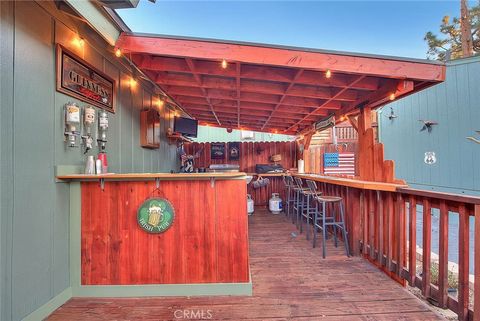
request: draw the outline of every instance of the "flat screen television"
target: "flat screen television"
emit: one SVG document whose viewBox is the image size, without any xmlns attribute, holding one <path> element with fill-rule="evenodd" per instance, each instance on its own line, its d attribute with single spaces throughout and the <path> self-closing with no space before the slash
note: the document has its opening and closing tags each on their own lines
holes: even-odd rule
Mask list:
<svg viewBox="0 0 480 321">
<path fill-rule="evenodd" d="M 175 116 L 174 119 L 174 132 L 176 132 L 189 137 L 197 137 L 198 123 L 198 121 L 193 119 Z"/>
</svg>

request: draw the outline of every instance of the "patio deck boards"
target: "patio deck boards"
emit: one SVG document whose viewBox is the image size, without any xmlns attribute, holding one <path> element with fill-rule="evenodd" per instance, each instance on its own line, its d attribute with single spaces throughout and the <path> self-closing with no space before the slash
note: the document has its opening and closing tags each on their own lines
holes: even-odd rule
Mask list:
<svg viewBox="0 0 480 321">
<path fill-rule="evenodd" d="M 327 259 L 321 259 L 321 240 L 318 248 L 313 249 L 303 234 L 299 234 L 295 227 L 281 215 L 276 216 L 257 209 L 250 221 L 249 229 L 251 273 L 253 281 L 253 297 L 135 298 L 73 298 L 53 313 L 47 320 L 51 321 L 64 320 L 74 321 L 103 320 L 179 320 L 174 314 L 176 310 L 204 311 L 204 316 L 207 320 L 207 310 L 211 311 L 211 320 L 381 320 L 444 320 L 436 312 L 373 266 L 360 257 L 346 258 L 342 245 L 335 249 L 332 240 L 328 240 Z M 292 232 L 297 233 L 296 237 L 292 236 Z"/>
</svg>

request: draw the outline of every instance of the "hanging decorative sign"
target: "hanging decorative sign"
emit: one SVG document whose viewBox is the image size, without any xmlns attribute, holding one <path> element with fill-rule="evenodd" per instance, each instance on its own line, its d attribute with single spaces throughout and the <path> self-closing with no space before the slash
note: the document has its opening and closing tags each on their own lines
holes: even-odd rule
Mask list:
<svg viewBox="0 0 480 321">
<path fill-rule="evenodd" d="M 175 214 L 174 208 L 169 201 L 163 198 L 149 198 L 139 207 L 137 217 L 137 221 L 140 227 L 144 230 L 149 233 L 162 233 L 172 226 L 174 220 Z"/>
<path fill-rule="evenodd" d="M 432 165 L 436 163 L 437 159 L 435 153 L 436 152 L 425 152 L 424 162 L 428 165 Z"/>
<path fill-rule="evenodd" d="M 225 144 L 223 143 L 212 143 L 211 146 L 211 159 L 225 159 Z"/>
<path fill-rule="evenodd" d="M 115 81 L 104 73 L 98 70 L 73 53 L 69 51 L 60 45 L 57 45 L 57 91 L 61 92 L 113 113 L 115 108 Z"/>
<path fill-rule="evenodd" d="M 330 116 L 326 118 L 319 121 L 314 124 L 314 127 L 315 131 L 320 132 L 332 127 L 335 125 L 335 118 L 334 116 Z"/>
<path fill-rule="evenodd" d="M 238 161 L 240 156 L 240 143 L 238 142 L 231 142 L 229 143 L 228 144 L 228 159 Z"/>
</svg>

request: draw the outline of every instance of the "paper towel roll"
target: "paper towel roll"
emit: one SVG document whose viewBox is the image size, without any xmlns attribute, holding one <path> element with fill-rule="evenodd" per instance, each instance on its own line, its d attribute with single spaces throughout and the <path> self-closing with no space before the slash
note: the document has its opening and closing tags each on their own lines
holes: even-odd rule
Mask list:
<svg viewBox="0 0 480 321">
<path fill-rule="evenodd" d="M 304 160 L 300 159 L 298 161 L 298 173 L 299 173 L 303 174 L 304 172 Z"/>
</svg>

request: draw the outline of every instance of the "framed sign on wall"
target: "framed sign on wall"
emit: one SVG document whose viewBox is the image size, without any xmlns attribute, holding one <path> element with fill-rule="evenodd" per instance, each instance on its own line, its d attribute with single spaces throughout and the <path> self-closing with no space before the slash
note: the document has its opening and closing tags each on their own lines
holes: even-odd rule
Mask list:
<svg viewBox="0 0 480 321">
<path fill-rule="evenodd" d="M 231 160 L 238 161 L 240 157 L 240 143 L 238 142 L 229 142 L 228 145 L 228 159 Z"/>
<path fill-rule="evenodd" d="M 56 86 L 58 91 L 113 113 L 115 112 L 116 84 L 114 80 L 62 46 L 57 43 L 56 67 L 57 65 L 56 80 Z"/>
<path fill-rule="evenodd" d="M 211 159 L 225 159 L 225 144 L 223 143 L 212 143 L 211 146 Z"/>
</svg>

